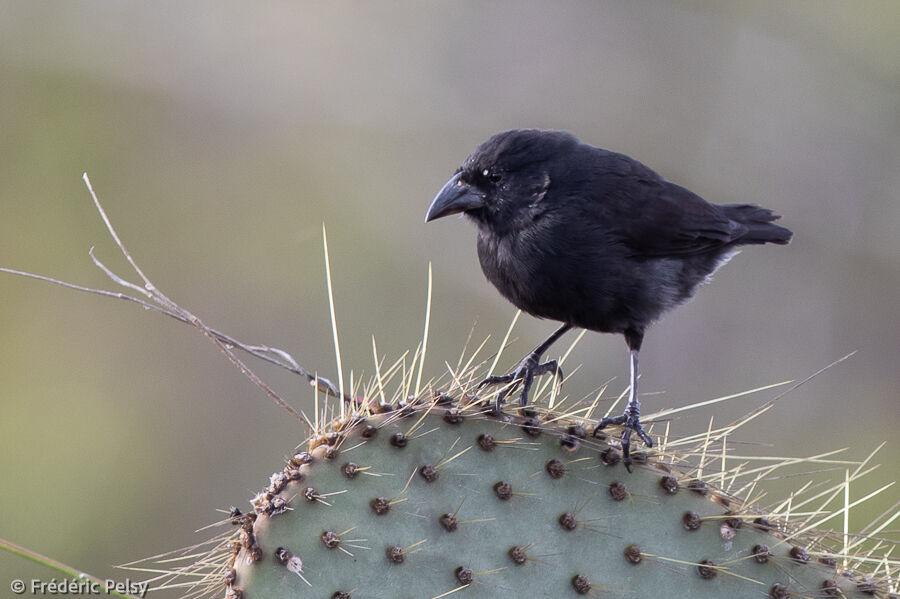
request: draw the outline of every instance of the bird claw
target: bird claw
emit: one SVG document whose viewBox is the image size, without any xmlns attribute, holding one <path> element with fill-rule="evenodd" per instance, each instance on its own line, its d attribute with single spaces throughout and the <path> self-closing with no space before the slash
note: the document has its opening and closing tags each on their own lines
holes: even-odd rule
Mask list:
<svg viewBox="0 0 900 599">
<path fill-rule="evenodd" d="M 539 357 L 529 353 L 511 372 L 504 375 L 490 375 L 477 385 L 477 390 L 489 385 L 504 384 L 509 385 L 498 393 L 495 402 L 495 409 L 498 413 L 506 396 L 521 384 L 522 390 L 519 396 L 519 405 L 524 408 L 528 403 L 528 393 L 532 384 L 534 377 L 549 373 L 556 375 L 562 381 L 563 373 L 556 360 L 552 360 L 542 363 L 538 362 Z"/>
<path fill-rule="evenodd" d="M 617 425 L 622 425 L 624 429 L 621 439 L 621 443 L 623 455 L 623 462 L 628 472 L 632 471 L 631 465 L 632 463 L 630 452 L 631 439 L 632 433 L 637 433 L 647 447 L 653 447 L 654 443 L 650 436 L 644 431 L 643 426 L 640 421 L 639 415 L 636 411 L 632 411 L 629 406 L 623 415 L 612 417 L 605 417 L 601 419 L 595 427 L 593 432 L 593 436 L 597 436 L 598 432 L 610 424 Z"/>
</svg>

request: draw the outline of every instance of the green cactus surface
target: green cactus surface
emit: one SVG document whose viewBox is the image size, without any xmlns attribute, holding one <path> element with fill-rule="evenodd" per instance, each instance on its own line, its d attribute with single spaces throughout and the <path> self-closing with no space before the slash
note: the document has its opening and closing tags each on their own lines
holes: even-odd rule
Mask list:
<svg viewBox="0 0 900 599">
<path fill-rule="evenodd" d="M 333 599 L 475 597 L 553 597 L 688 598 L 889 597 L 886 580 L 840 569 L 841 560 L 805 531 L 796 531 L 785 521 L 744 510 L 745 502 L 704 482 L 670 450 L 639 452 L 632 473 L 623 468 L 617 438 L 592 438 L 590 426 L 554 413 L 519 415 L 493 414 L 475 399 L 468 403 L 440 395 L 436 399 L 373 409 L 335 423 L 288 459 L 287 467 L 271 476 L 269 487 L 253 499 L 254 513 L 232 515 L 239 533 L 226 572 L 226 597 L 247 599 L 310 598 Z"/>
</svg>

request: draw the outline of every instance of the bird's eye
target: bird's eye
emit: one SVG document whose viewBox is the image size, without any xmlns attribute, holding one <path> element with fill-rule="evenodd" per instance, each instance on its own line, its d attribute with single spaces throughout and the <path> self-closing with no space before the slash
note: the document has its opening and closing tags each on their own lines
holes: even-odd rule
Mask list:
<svg viewBox="0 0 900 599">
<path fill-rule="evenodd" d="M 485 169 L 481 174 L 486 177 L 493 183 L 498 183 L 502 179 L 502 175 L 495 171 L 490 171 L 489 169 Z"/>
</svg>

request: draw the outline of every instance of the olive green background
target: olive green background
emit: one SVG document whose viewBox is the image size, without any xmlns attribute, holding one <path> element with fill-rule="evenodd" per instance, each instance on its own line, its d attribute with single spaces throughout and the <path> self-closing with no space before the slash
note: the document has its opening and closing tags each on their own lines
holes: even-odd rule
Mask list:
<svg viewBox="0 0 900 599">
<path fill-rule="evenodd" d="M 321 239 L 322 223 L 328 228 L 344 369 L 371 375 L 371 335 L 390 361 L 420 341 L 429 261 L 434 267 L 434 298 L 426 376 L 444 373 L 444 359 L 454 364 L 471 327 L 495 349 L 515 311 L 484 280 L 476 263 L 473 227 L 457 219 L 422 223 L 430 199 L 470 151 L 491 134 L 514 126 L 570 129 L 588 143 L 628 153 L 713 202 L 757 202 L 777 210 L 796 235 L 790 247 L 750 247 L 716 275 L 714 283 L 649 331 L 641 356 L 646 413 L 789 379 L 801 379 L 854 349 L 858 355 L 797 390 L 741 434 L 741 453 L 797 456 L 848 447 L 847 459 L 860 459 L 884 439 L 880 468 L 852 499 L 897 477 L 900 417 L 900 235 L 900 3 L 888 2 L 565 2 L 326 3 L 0 2 L 0 264 L 94 286 L 112 286 L 88 259 L 88 248 L 121 274 L 127 271 L 90 203 L 80 175 L 86 170 L 122 237 L 155 284 L 210 324 L 246 341 L 287 348 L 306 367 L 335 378 Z M 243 506 L 305 433 L 193 330 L 131 305 L 0 274 L 0 536 L 104 577 L 125 578 L 110 566 L 199 542 L 211 533 L 193 531 L 221 517 L 214 509 Z M 613 377 L 608 397 L 625 387 L 628 360 L 621 338 L 589 333 L 568 362 L 585 366 L 562 390 L 578 399 Z M 775 395 L 770 392 L 680 418 L 673 429 L 688 434 L 731 420 Z M 311 392 L 298 378 L 252 362 L 258 373 L 294 405 L 310 410 Z M 523 317 L 501 366 L 505 368 L 552 330 L 554 324 Z M 51 577 L 55 574 L 0 552 L 0 595 L 12 578 Z M 856 528 L 896 502 L 897 489 L 851 515 Z M 772 483 L 783 494 L 797 482 Z M 573 334 L 553 349 L 560 355 Z"/>
</svg>

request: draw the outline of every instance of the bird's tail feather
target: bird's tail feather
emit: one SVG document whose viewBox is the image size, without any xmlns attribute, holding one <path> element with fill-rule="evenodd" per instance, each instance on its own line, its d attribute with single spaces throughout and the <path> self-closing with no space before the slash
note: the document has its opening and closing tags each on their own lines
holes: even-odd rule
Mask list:
<svg viewBox="0 0 900 599">
<path fill-rule="evenodd" d="M 770 210 L 751 204 L 730 204 L 722 206 L 726 216 L 732 220 L 745 225 L 748 229 L 747 233 L 737 240 L 739 244 L 762 244 L 767 243 L 786 244 L 790 242 L 793 234 L 790 230 L 771 223 L 781 217 Z"/>
</svg>

